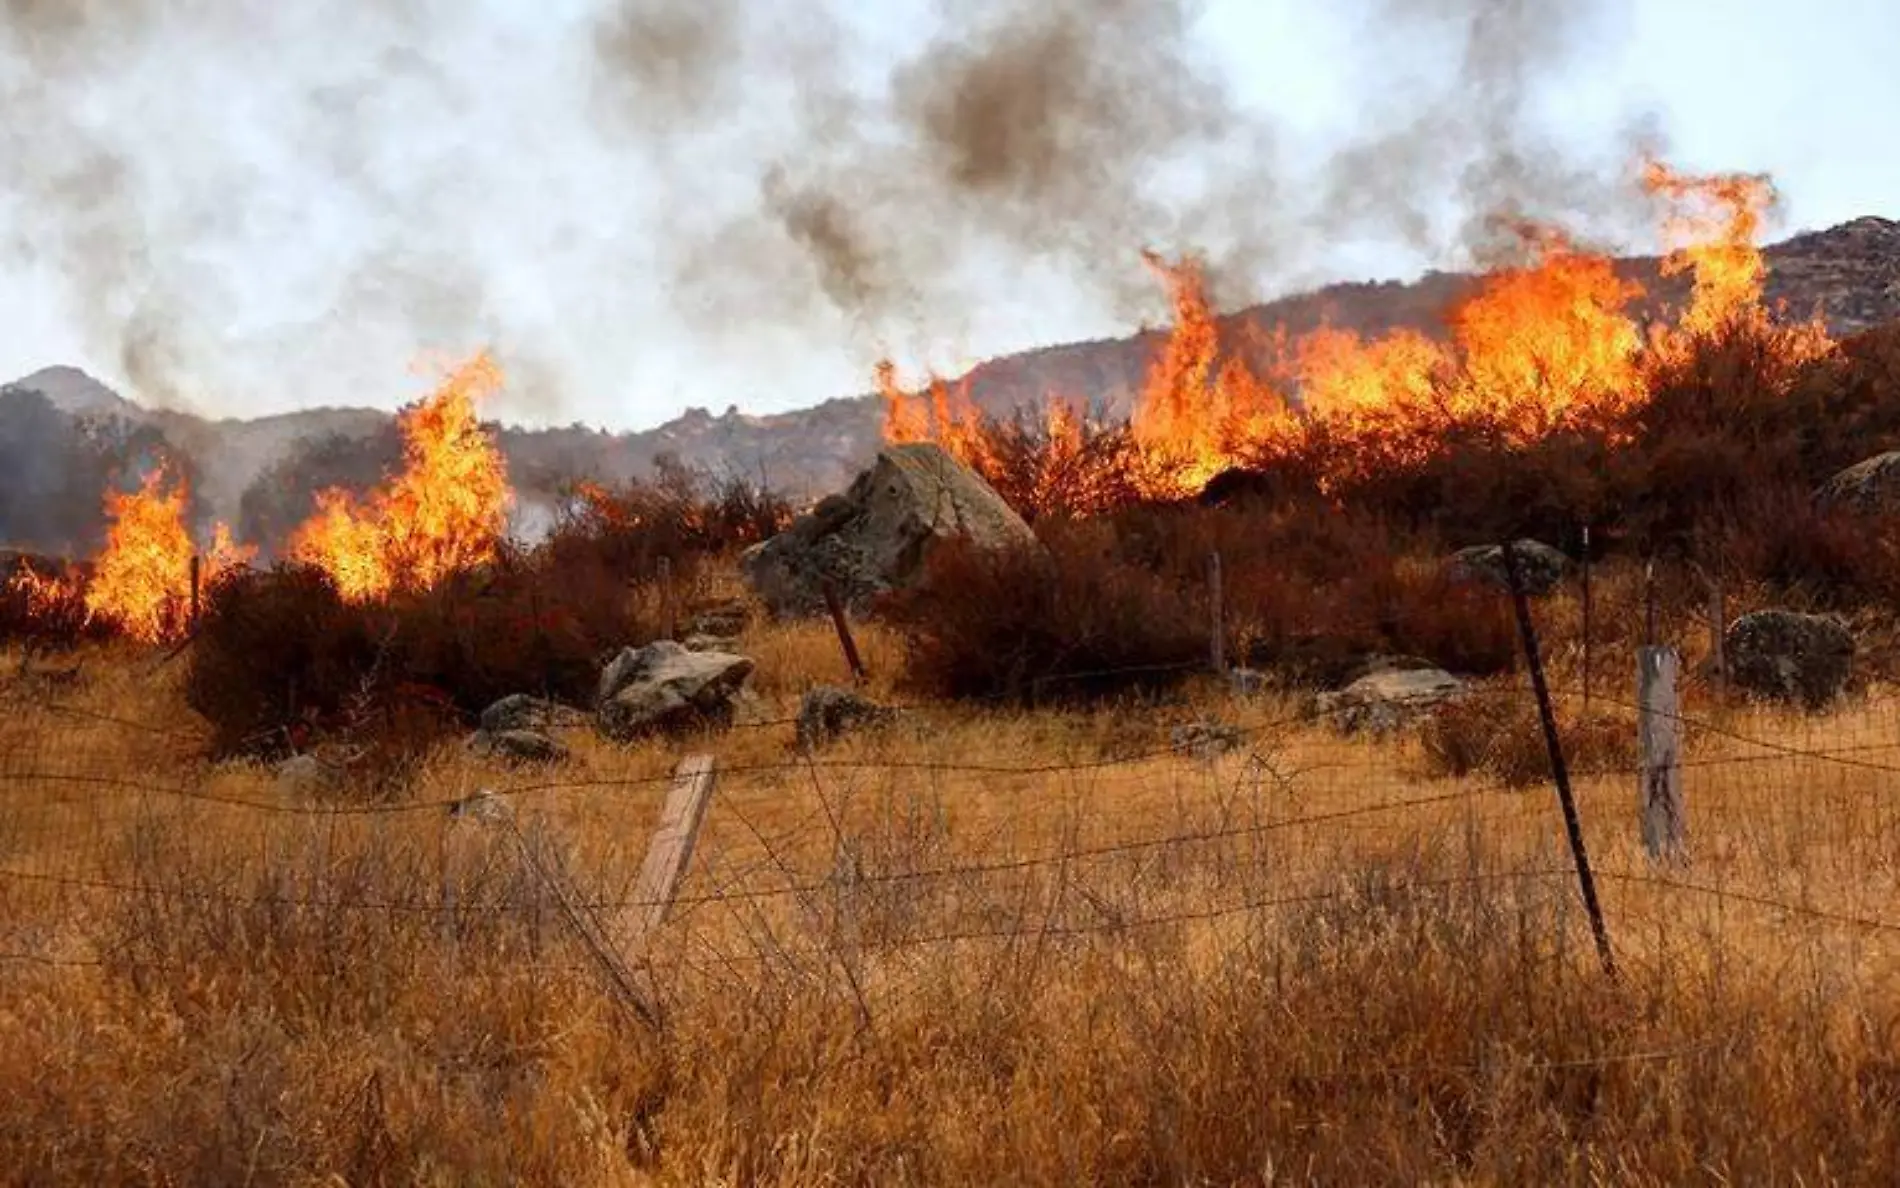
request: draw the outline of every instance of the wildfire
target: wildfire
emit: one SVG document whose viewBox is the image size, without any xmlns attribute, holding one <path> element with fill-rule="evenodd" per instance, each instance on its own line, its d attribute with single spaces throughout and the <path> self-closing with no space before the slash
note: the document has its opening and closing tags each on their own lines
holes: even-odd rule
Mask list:
<svg viewBox="0 0 1900 1188">
<path fill-rule="evenodd" d="M 200 587 L 207 587 L 221 575 L 247 562 L 253 551 L 235 546 L 226 526 L 216 526 L 212 548 L 200 555 L 186 525 L 187 488 L 183 482 L 171 483 L 164 467 L 153 470 L 135 493 L 107 492 L 108 540 L 83 591 L 87 617 L 115 623 L 127 636 L 150 644 L 180 638 L 189 628 L 193 597 L 193 559 L 200 556 L 197 577 Z M 60 588 L 44 591 L 49 597 L 61 594 Z"/>
<path fill-rule="evenodd" d="M 1302 434 L 1320 433 L 1336 445 L 1329 466 L 1360 472 L 1423 459 L 1457 431 L 1478 431 L 1519 446 L 1567 429 L 1587 427 L 1616 435 L 1670 364 L 1693 358 L 1696 345 L 1731 327 L 1757 336 L 1768 356 L 1790 368 L 1829 352 L 1833 346 L 1820 324 L 1790 325 L 1773 320 L 1762 303 L 1766 266 L 1756 240 L 1776 195 L 1767 178 L 1750 175 L 1689 176 L 1649 161 L 1642 184 L 1665 205 L 1666 274 L 1692 274 L 1692 298 L 1675 325 L 1656 328 L 1646 337 L 1631 309 L 1647 292 L 1606 257 L 1580 250 L 1554 227 L 1519 226 L 1529 259 L 1524 266 L 1492 272 L 1447 315 L 1444 341 L 1404 328 L 1371 339 L 1329 326 L 1289 341 L 1282 327 L 1267 350 L 1243 351 L 1230 341 L 1207 298 L 1202 270 L 1192 258 L 1172 264 L 1149 252 L 1143 258 L 1167 288 L 1175 319 L 1136 400 L 1129 427 L 1141 452 L 1168 465 L 1153 468 L 1161 497 L 1195 489 L 1218 471 Z M 980 468 L 985 434 L 965 395 L 936 380 L 928 399 L 898 393 L 886 364 L 879 376 L 887 398 L 886 436 L 892 440 L 937 439 Z M 1067 411 L 1053 403 L 1047 414 L 1050 449 L 1059 441 Z M 1257 370 L 1248 355 L 1270 361 Z"/>
<path fill-rule="evenodd" d="M 493 560 L 506 528 L 510 494 L 503 457 L 475 413 L 478 399 L 500 388 L 503 376 L 499 368 L 485 352 L 452 369 L 433 394 L 400 415 L 399 422 L 404 441 L 404 470 L 361 500 L 339 489 L 320 493 L 317 513 L 291 536 L 289 556 L 327 571 L 345 598 L 360 602 L 385 597 L 397 590 L 426 590 L 451 575 Z"/>
<path fill-rule="evenodd" d="M 897 378 L 895 364 L 885 359 L 876 365 L 875 379 L 885 405 L 884 439 L 895 444 L 918 441 L 935 441 L 964 463 L 980 468 L 987 457 L 983 415 L 969 397 L 967 380 L 954 388 L 946 381 L 934 375 L 924 393 L 905 392 Z"/>
<path fill-rule="evenodd" d="M 1237 444 L 1277 431 L 1288 419 L 1288 405 L 1282 394 L 1254 372 L 1243 358 L 1223 343 L 1220 324 L 1207 298 L 1203 273 L 1197 261 L 1188 258 L 1171 265 L 1153 252 L 1143 252 L 1143 259 L 1167 288 L 1175 317 L 1173 327 L 1145 382 L 1130 423 L 1138 445 L 1179 463 L 1180 480 L 1195 488 L 1232 463 Z"/>
</svg>

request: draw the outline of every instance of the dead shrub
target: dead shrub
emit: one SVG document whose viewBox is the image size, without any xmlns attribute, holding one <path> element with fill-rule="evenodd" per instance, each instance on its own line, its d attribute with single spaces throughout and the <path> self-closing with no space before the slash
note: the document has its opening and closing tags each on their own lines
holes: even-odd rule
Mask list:
<svg viewBox="0 0 1900 1188">
<path fill-rule="evenodd" d="M 1047 556 L 1024 550 L 988 554 L 953 542 L 937 549 L 927 561 L 925 579 L 916 589 L 886 598 L 879 608 L 901 630 L 907 647 L 906 683 L 915 690 L 956 698 L 993 698 L 1028 701 L 1097 697 L 1173 684 L 1198 665 L 1208 653 L 1203 614 L 1195 608 L 1193 596 L 1166 577 L 1120 562 L 1106 524 L 1065 525 L 1045 534 Z"/>
<path fill-rule="evenodd" d="M 1420 736 L 1427 774 L 1439 777 L 1489 776 L 1506 787 L 1521 788 L 1549 782 L 1553 777 L 1540 716 L 1529 691 L 1513 688 L 1488 688 L 1437 708 L 1421 725 Z M 1605 717 L 1577 718 L 1558 714 L 1559 736 L 1568 770 L 1576 776 L 1634 771 L 1638 758 L 1636 727 L 1628 720 Z"/>
</svg>

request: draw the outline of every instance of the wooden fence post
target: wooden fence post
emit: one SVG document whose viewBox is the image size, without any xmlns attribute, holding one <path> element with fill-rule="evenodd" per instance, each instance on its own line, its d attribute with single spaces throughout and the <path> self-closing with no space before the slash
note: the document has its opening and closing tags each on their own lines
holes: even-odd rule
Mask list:
<svg viewBox="0 0 1900 1188">
<path fill-rule="evenodd" d="M 1652 861 L 1679 861 L 1686 853 L 1686 823 L 1681 786 L 1679 740 L 1678 653 L 1669 647 L 1644 647 L 1638 653 L 1639 744 L 1640 748 L 1639 793 L 1642 835 L 1646 852 Z"/>
<path fill-rule="evenodd" d="M 651 935 L 665 919 L 688 865 L 714 787 L 715 761 L 711 755 L 689 755 L 676 767 L 659 823 L 651 839 L 637 879 L 634 904 L 618 930 L 622 951 L 643 955 Z"/>
<path fill-rule="evenodd" d="M 1217 675 L 1225 675 L 1227 671 L 1225 640 L 1223 579 L 1221 556 L 1216 550 L 1209 557 L 1210 637 L 1210 659 L 1213 670 Z"/>
<path fill-rule="evenodd" d="M 833 583 L 827 581 L 823 586 L 823 596 L 840 642 L 841 648 L 854 681 L 861 683 L 866 679 L 866 671 L 849 626 L 843 603 Z"/>
<path fill-rule="evenodd" d="M 1547 683 L 1519 561 L 1512 541 L 1505 539 L 1501 548 L 1511 595 L 1535 695 L 1550 762 L 1583 899 L 1602 967 L 1612 979 L 1617 973 L 1609 937 L 1596 890 Z"/>
</svg>

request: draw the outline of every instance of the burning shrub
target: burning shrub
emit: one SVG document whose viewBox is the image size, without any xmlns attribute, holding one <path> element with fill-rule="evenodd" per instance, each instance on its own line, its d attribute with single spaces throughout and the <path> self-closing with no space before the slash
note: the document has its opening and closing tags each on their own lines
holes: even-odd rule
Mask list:
<svg viewBox="0 0 1900 1188">
<path fill-rule="evenodd" d="M 86 604 L 83 574 L 56 559 L 16 553 L 0 553 L 0 640 L 17 641 L 31 647 L 64 649 L 75 646 L 83 640 L 103 637 L 110 633 L 107 625 L 94 618 Z"/>
</svg>

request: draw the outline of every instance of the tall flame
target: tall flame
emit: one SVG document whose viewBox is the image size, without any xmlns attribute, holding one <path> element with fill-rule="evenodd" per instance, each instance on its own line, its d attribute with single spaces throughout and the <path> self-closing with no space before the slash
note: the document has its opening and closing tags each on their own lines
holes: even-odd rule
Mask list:
<svg viewBox="0 0 1900 1188">
<path fill-rule="evenodd" d="M 193 559 L 198 553 L 186 525 L 187 490 L 183 482 L 171 483 L 163 467 L 154 470 L 134 493 L 108 492 L 105 501 L 109 522 L 106 544 L 85 587 L 84 599 L 88 617 L 115 623 L 126 635 L 144 642 L 162 642 L 181 637 L 189 628 L 189 613 L 192 602 Z M 249 559 L 252 550 L 237 549 L 224 525 L 217 525 L 211 549 L 201 556 L 198 578 L 201 588 Z"/>
<path fill-rule="evenodd" d="M 484 352 L 454 368 L 430 396 L 401 414 L 399 422 L 404 441 L 404 470 L 361 500 L 338 489 L 319 494 L 317 513 L 291 536 L 289 556 L 328 571 L 344 598 L 360 602 L 386 597 L 394 591 L 428 589 L 452 574 L 493 560 L 505 530 L 511 496 L 502 455 L 476 414 L 477 399 L 500 388 L 504 379 L 498 365 Z"/>
<path fill-rule="evenodd" d="M 1222 340 L 1221 326 L 1206 294 L 1204 275 L 1198 261 L 1188 258 L 1171 264 L 1155 253 L 1144 250 L 1142 259 L 1166 286 L 1174 313 L 1174 324 L 1145 381 L 1130 422 L 1137 444 L 1178 463 L 1180 482 L 1198 486 L 1233 462 L 1238 443 L 1275 431 L 1287 418 L 1287 404 L 1282 394 L 1260 376 Z"/>
</svg>

